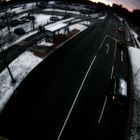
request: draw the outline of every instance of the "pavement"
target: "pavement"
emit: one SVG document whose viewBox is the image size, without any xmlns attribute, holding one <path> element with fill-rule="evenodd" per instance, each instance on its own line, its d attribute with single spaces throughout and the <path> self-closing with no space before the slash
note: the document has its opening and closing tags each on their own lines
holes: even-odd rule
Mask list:
<svg viewBox="0 0 140 140">
<path fill-rule="evenodd" d="M 123 32 L 118 32 L 117 29 L 121 24 L 117 19 L 109 15 L 105 20 L 99 20 L 93 25 L 68 42 L 58 49 L 48 57 L 31 72 L 24 80 L 17 89 L 13 95 L 0 116 L 0 135 L 8 138 L 12 140 L 44 139 L 53 140 L 78 140 L 76 139 L 85 140 L 92 140 L 90 139 L 101 140 L 105 139 L 112 140 L 122 140 L 124 139 L 127 123 L 128 107 L 120 109 L 114 109 L 108 95 L 111 91 L 110 87 L 112 78 L 114 73 L 121 73 L 129 84 L 128 63 L 128 58 L 127 47 L 122 50 L 117 46 L 117 41 L 120 40 L 125 41 L 125 37 Z M 129 88 L 128 90 L 128 96 L 129 94 Z"/>
</svg>

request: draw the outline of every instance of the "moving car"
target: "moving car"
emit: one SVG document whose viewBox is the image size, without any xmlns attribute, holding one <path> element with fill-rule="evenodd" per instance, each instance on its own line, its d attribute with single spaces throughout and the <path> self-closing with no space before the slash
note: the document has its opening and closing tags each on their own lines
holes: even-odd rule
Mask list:
<svg viewBox="0 0 140 140">
<path fill-rule="evenodd" d="M 59 17 L 54 16 L 50 17 L 50 20 L 53 22 L 59 21 L 61 19 L 57 18 Z"/>
<path fill-rule="evenodd" d="M 111 100 L 113 104 L 118 106 L 122 106 L 126 105 L 127 99 L 127 95 L 128 97 L 127 92 L 127 83 L 123 76 L 119 74 L 116 74 L 114 77 L 112 83 L 113 81 L 113 88 L 111 94 Z"/>
</svg>

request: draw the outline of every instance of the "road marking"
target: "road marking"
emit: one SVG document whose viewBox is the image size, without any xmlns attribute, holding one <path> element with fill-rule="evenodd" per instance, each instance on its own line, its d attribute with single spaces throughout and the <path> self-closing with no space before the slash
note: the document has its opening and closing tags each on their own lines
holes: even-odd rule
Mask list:
<svg viewBox="0 0 140 140">
<path fill-rule="evenodd" d="M 95 56 L 92 61 L 86 73 L 86 75 L 85 75 L 80 87 L 77 94 L 71 107 L 65 121 L 60 132 L 58 137 L 57 140 L 59 140 L 62 134 L 67 123 L 73 109 L 76 102 L 78 98 L 80 93 L 85 81 L 92 66 L 96 58 L 96 56 Z"/>
<path fill-rule="evenodd" d="M 112 67 L 110 79 L 114 78 L 113 77 L 114 67 L 114 64 Z"/>
<path fill-rule="evenodd" d="M 106 47 L 107 45 L 107 49 L 106 54 L 108 54 L 110 47 L 111 46 L 107 43 Z"/>
<path fill-rule="evenodd" d="M 114 59 L 116 56 L 116 52 L 117 42 L 115 40 L 115 44 L 114 55 Z"/>
<path fill-rule="evenodd" d="M 91 68 L 93 65 L 95 61 L 96 57 L 95 55 L 87 71 L 81 84 L 79 89 L 73 102 L 71 107 L 65 120 L 63 125 L 57 138 L 57 140 L 61 140 L 60 139 L 64 130 L 69 119 L 75 104 L 76 104 L 76 102 L 78 98 L 82 88 L 89 73 Z M 96 54 L 98 54 L 98 52 L 101 48 L 107 36 L 105 34 L 105 36 L 103 40 L 100 45 L 99 49 L 98 49 Z"/>
<path fill-rule="evenodd" d="M 108 97 L 106 95 L 104 102 L 100 115 L 99 119 L 98 120 L 98 125 L 100 123 L 105 109 L 106 104 Z"/>
<path fill-rule="evenodd" d="M 121 49 L 121 62 L 123 62 L 123 51 Z"/>
<path fill-rule="evenodd" d="M 107 36 L 106 34 L 101 44 L 100 45 L 99 50 L 96 52 L 99 53 L 97 52 L 101 49 L 104 42 Z"/>
</svg>

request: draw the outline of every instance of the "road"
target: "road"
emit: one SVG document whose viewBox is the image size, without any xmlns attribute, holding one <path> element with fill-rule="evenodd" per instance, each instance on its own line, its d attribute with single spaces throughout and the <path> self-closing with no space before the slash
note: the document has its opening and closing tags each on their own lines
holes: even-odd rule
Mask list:
<svg viewBox="0 0 140 140">
<path fill-rule="evenodd" d="M 125 135 L 128 111 L 128 106 L 124 109 L 114 109 L 107 95 L 110 93 L 111 80 L 114 73 L 121 73 L 129 83 L 128 72 L 128 58 L 127 49 L 121 50 L 117 45 L 117 41 L 120 40 L 125 41 L 124 34 L 123 32 L 118 32 L 117 29 L 121 23 L 115 18 L 109 16 L 105 19 L 96 21 L 96 23 L 57 50 L 46 59 L 28 75 L 15 92 L 2 113 L 0 117 L 0 135 L 7 137 L 13 140 L 43 139 L 52 140 L 78 140 L 76 139 L 85 140 L 101 140 L 105 139 L 112 140 L 123 140 Z"/>
</svg>

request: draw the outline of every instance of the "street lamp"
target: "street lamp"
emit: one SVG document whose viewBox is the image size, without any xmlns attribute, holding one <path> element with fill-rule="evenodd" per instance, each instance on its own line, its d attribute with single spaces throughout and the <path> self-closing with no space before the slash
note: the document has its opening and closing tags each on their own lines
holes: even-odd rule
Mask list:
<svg viewBox="0 0 140 140">
<path fill-rule="evenodd" d="M 6 55 L 4 50 L 3 49 L 1 44 L 0 43 L 1 53 L 3 57 L 4 62 L 9 73 L 11 78 L 11 83 L 14 83 L 12 84 L 16 83 L 16 79 L 14 79 L 11 71 L 9 67 L 8 63 L 6 59 Z"/>
</svg>

